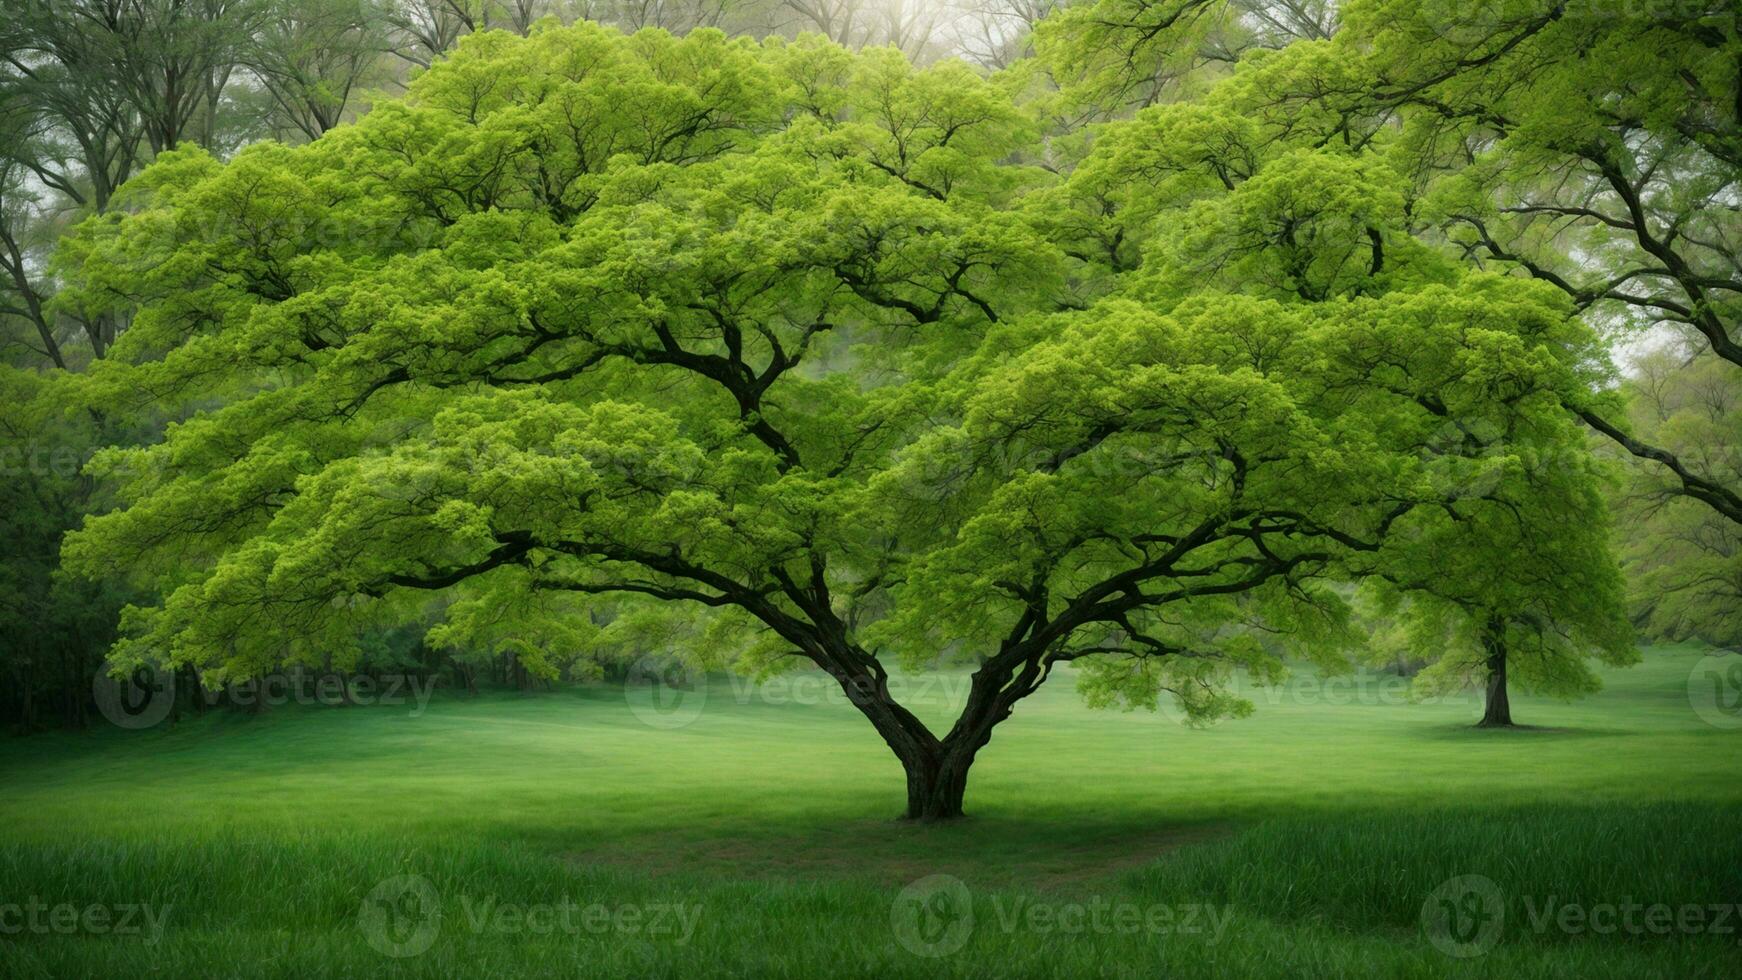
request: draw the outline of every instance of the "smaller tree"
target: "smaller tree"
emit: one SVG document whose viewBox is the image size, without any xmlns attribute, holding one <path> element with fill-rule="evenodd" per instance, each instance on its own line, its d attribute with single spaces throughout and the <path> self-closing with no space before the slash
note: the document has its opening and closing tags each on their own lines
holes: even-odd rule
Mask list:
<svg viewBox="0 0 1742 980">
<path fill-rule="evenodd" d="M 1590 659 L 1621 667 L 1638 661 L 1631 626 L 1623 613 L 1623 584 L 1613 554 L 1600 479 L 1577 447 L 1569 446 L 1565 458 L 1525 468 L 1510 460 L 1492 470 L 1489 485 L 1441 509 L 1435 520 L 1415 526 L 1422 532 L 1400 541 L 1367 587 L 1381 614 L 1395 616 L 1411 657 L 1429 662 L 1414 678 L 1414 696 L 1440 696 L 1476 684 L 1485 691 L 1485 709 L 1478 727 L 1512 727 L 1511 687 L 1568 698 L 1596 692 L 1601 682 L 1587 664 Z M 1394 661 L 1399 651 L 1385 643 L 1371 649 L 1378 660 Z"/>
</svg>

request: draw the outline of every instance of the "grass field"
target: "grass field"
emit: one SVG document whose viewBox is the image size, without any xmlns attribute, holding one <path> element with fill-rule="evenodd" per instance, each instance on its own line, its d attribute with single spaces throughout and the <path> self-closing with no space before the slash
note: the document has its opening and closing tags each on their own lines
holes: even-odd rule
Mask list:
<svg viewBox="0 0 1742 980">
<path fill-rule="evenodd" d="M 426 706 L 282 707 L 256 717 L 219 710 L 139 733 L 114 729 L 0 741 L 0 931 L 0 975 L 561 975 L 1168 976 L 1742 976 L 1742 732 L 1706 724 L 1688 704 L 1695 650 L 1657 648 L 1635 669 L 1608 674 L 1602 694 L 1571 705 L 1514 696 L 1519 732 L 1474 731 L 1475 698 L 1412 706 L 1375 675 L 1332 682 L 1305 676 L 1276 691 L 1254 691 L 1255 715 L 1198 731 L 1159 714 L 1088 711 L 1063 677 L 1021 706 L 982 754 L 970 781 L 967 821 L 923 828 L 893 821 L 903 802 L 901 769 L 857 712 L 814 682 L 757 689 L 724 677 L 687 694 L 678 713 L 655 714 L 647 692 L 601 685 L 539 694 L 436 695 Z M 948 676 L 906 688 L 941 720 L 962 688 Z M 112 921 L 77 918 L 97 904 Z"/>
</svg>

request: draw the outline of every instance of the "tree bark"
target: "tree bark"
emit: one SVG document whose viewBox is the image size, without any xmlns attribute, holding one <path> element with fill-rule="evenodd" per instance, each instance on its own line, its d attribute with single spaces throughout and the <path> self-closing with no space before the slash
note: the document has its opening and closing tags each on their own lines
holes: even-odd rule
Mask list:
<svg viewBox="0 0 1742 980">
<path fill-rule="evenodd" d="M 890 741 L 891 747 L 903 763 L 907 778 L 907 806 L 904 819 L 929 823 L 960 819 L 965 815 L 964 804 L 968 775 L 979 750 L 989 743 L 994 726 L 1009 716 L 1014 700 L 1011 689 L 1004 686 L 1004 673 L 983 669 L 974 675 L 966 705 L 951 731 L 942 739 L 919 743 Z"/>
<path fill-rule="evenodd" d="M 907 805 L 902 818 L 915 821 L 938 822 L 962 818 L 968 770 L 979 745 L 960 738 L 960 722 L 947 739 L 939 740 L 909 711 L 890 696 L 885 675 L 841 672 L 835 675 L 850 701 L 869 720 L 905 769 L 907 784 Z"/>
<path fill-rule="evenodd" d="M 1486 705 L 1484 715 L 1477 727 L 1513 727 L 1507 687 L 1507 659 L 1503 624 L 1491 623 L 1485 632 L 1484 644 L 1487 650 L 1487 666 Z"/>
<path fill-rule="evenodd" d="M 903 819 L 928 823 L 954 820 L 964 817 L 964 801 L 968 775 L 975 753 L 958 746 L 945 745 L 939 752 L 917 759 L 903 759 L 907 777 L 907 806 Z"/>
<path fill-rule="evenodd" d="M 888 673 L 875 657 L 855 645 L 824 602 L 811 612 L 828 628 L 806 627 L 775 609 L 754 602 L 748 608 L 794 643 L 810 660 L 833 677 L 854 706 L 864 715 L 904 767 L 908 789 L 905 820 L 933 822 L 961 819 L 969 771 L 979 750 L 989 742 L 994 726 L 1009 717 L 1014 704 L 1037 688 L 1047 673 L 1038 654 L 1045 645 L 1008 646 L 997 656 L 985 659 L 971 677 L 966 703 L 949 732 L 940 739 L 915 714 L 890 695 Z M 809 600 L 813 596 L 793 586 L 799 598 Z"/>
</svg>

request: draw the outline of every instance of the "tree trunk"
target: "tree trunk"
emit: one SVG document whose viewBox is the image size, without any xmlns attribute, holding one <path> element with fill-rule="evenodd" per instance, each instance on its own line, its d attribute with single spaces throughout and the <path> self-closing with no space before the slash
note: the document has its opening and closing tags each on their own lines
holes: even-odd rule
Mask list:
<svg viewBox="0 0 1742 980">
<path fill-rule="evenodd" d="M 999 702 L 997 687 L 990 682 L 991 675 L 976 675 L 963 713 L 946 738 L 918 748 L 890 743 L 906 769 L 908 798 L 904 819 L 928 823 L 958 819 L 964 816 L 964 800 L 969 772 L 979 750 L 989 743 L 993 727 L 1009 715 L 1009 706 Z"/>
<path fill-rule="evenodd" d="M 1478 726 L 1483 728 L 1502 727 L 1513 727 L 1507 687 L 1507 657 L 1503 625 L 1491 623 L 1485 634 L 1488 675 L 1486 689 L 1486 705 L 1484 715 Z"/>
<path fill-rule="evenodd" d="M 872 724 L 904 767 L 907 781 L 907 804 L 902 816 L 907 820 L 933 822 L 962 818 L 967 776 L 977 745 L 969 748 L 954 735 L 940 741 L 910 712 L 889 696 L 885 677 L 868 674 L 848 675 L 843 673 L 835 675 L 850 700 Z"/>
<path fill-rule="evenodd" d="M 1017 646 L 983 662 L 970 679 L 966 702 L 950 731 L 940 739 L 914 714 L 890 695 L 887 673 L 874 657 L 850 643 L 842 633 L 808 636 L 794 629 L 794 644 L 814 649 L 813 661 L 830 673 L 841 686 L 848 699 L 867 718 L 904 767 L 907 784 L 907 805 L 902 817 L 915 822 L 938 822 L 963 818 L 968 774 L 979 750 L 989 743 L 994 726 L 1008 718 L 1015 703 L 1035 690 L 1047 674 L 1037 651 Z"/>
<path fill-rule="evenodd" d="M 972 754 L 959 758 L 961 754 L 946 751 L 938 757 L 904 762 L 907 775 L 907 807 L 903 819 L 929 823 L 958 819 L 964 816 L 963 806 L 969 769 L 972 762 Z"/>
</svg>

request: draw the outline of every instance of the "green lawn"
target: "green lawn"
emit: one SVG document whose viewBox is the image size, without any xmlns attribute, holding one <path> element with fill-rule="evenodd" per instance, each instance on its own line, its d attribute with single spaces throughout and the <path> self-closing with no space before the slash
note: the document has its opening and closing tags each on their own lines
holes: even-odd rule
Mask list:
<svg viewBox="0 0 1742 980">
<path fill-rule="evenodd" d="M 220 711 L 143 732 L 106 731 L 0 740 L 0 928 L 22 921 L 5 903 L 151 908 L 162 938 L 25 928 L 0 937 L 0 976 L 157 973 L 308 976 L 365 974 L 812 975 L 1199 975 L 1742 976 L 1742 732 L 1708 726 L 1688 704 L 1694 650 L 1655 649 L 1641 667 L 1609 674 L 1602 694 L 1572 705 L 1515 696 L 1515 717 L 1536 729 L 1476 732 L 1474 698 L 1413 706 L 1374 676 L 1329 687 L 1309 677 L 1254 697 L 1257 713 L 1204 730 L 1181 728 L 1163 714 L 1088 711 L 1063 675 L 1000 728 L 971 777 L 966 822 L 921 828 L 892 821 L 903 804 L 901 770 L 864 720 L 814 682 L 755 692 L 739 680 L 715 679 L 690 724 L 649 726 L 647 693 L 602 685 L 547 694 L 438 695 L 427 706 L 283 707 L 255 717 Z M 1504 917 L 1453 958 L 1426 936 L 1422 911 L 1471 900 L 1458 876 L 1479 875 Z M 908 684 L 940 719 L 960 686 Z M 405 875 L 426 883 L 439 918 L 398 896 Z M 1644 923 L 1653 904 L 1704 922 L 1654 931 Z M 381 939 L 431 942 L 419 954 L 390 958 L 376 948 Z"/>
</svg>

